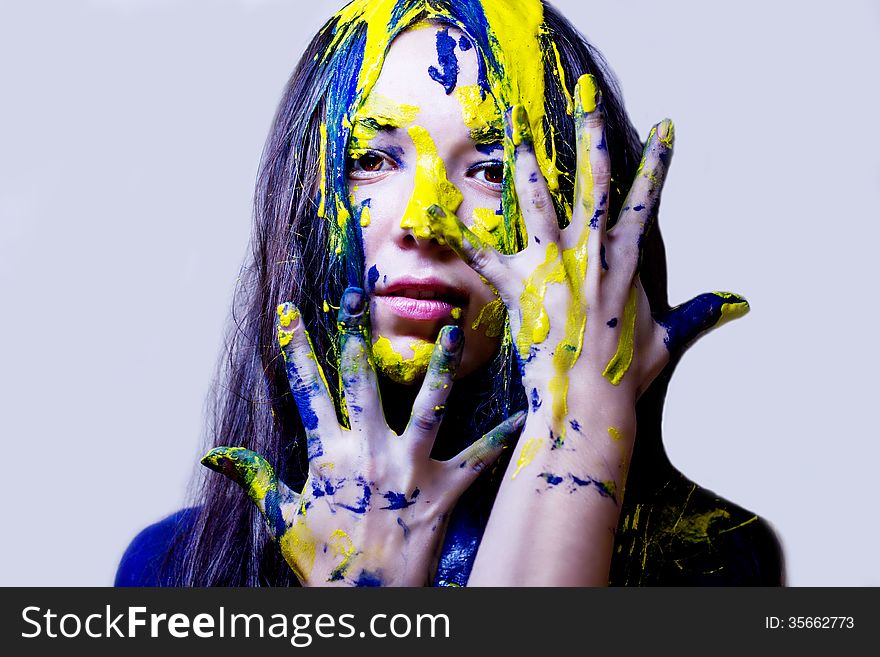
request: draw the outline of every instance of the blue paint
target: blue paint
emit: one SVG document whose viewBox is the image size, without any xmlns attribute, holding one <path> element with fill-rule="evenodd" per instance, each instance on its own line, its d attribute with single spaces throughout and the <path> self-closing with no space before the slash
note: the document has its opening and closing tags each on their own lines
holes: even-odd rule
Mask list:
<svg viewBox="0 0 880 657">
<path fill-rule="evenodd" d="M 616 503 L 617 501 L 613 491 L 600 481 L 588 476 L 586 479 L 582 479 L 570 473 L 569 475 L 576 486 L 588 486 L 593 485 L 602 497 L 610 498 Z"/>
<path fill-rule="evenodd" d="M 549 485 L 553 486 L 557 485 L 563 481 L 563 477 L 547 472 L 545 472 L 538 475 L 538 477 L 543 478 Z"/>
<path fill-rule="evenodd" d="M 359 587 L 381 587 L 383 584 L 381 577 L 377 574 L 362 569 L 357 579 L 354 582 L 354 586 Z"/>
<path fill-rule="evenodd" d="M 612 328 L 616 327 L 618 323 L 618 317 L 614 317 L 612 318 L 606 322 L 607 326 L 611 327 Z"/>
<path fill-rule="evenodd" d="M 575 420 L 574 419 L 569 421 L 569 423 L 573 430 L 580 432 L 581 427 L 579 423 Z"/>
<path fill-rule="evenodd" d="M 403 509 L 415 504 L 414 499 L 408 501 L 405 493 L 401 493 L 392 491 L 388 491 L 382 496 L 388 501 L 388 505 L 380 508 L 384 510 L 398 510 Z"/>
<path fill-rule="evenodd" d="M 335 486 L 330 479 L 312 479 L 312 495 L 316 498 L 324 496 L 333 496 L 345 481 L 345 478 L 341 478 Z"/>
<path fill-rule="evenodd" d="M 721 308 L 725 304 L 745 302 L 745 299 L 736 295 L 726 297 L 716 293 L 705 293 L 670 310 L 658 323 L 668 331 L 664 339 L 667 348 L 672 352 L 685 348 L 703 332 L 715 326 L 721 320 Z"/>
<path fill-rule="evenodd" d="M 280 507 L 280 497 L 277 490 L 272 489 L 268 490 L 264 499 L 264 516 L 273 534 L 276 539 L 282 536 L 287 529 L 287 524 L 283 517 Z"/>
<path fill-rule="evenodd" d="M 449 36 L 449 28 L 437 31 L 436 40 L 436 45 L 439 67 L 430 66 L 428 72 L 431 78 L 443 86 L 447 95 L 452 93 L 456 86 L 459 69 L 457 58 L 455 54 L 456 40 Z"/>
<path fill-rule="evenodd" d="M 486 155 L 491 155 L 494 151 L 503 149 L 503 145 L 494 141 L 493 143 L 479 143 L 475 144 L 475 149 L 479 152 Z"/>
<path fill-rule="evenodd" d="M 402 528 L 403 532 L 404 540 L 408 540 L 410 534 L 410 530 L 409 528 L 402 519 L 403 518 L 397 517 L 397 524 Z"/>
<path fill-rule="evenodd" d="M 539 238 L 536 235 L 534 238 L 536 243 L 540 244 L 541 243 Z"/>
<path fill-rule="evenodd" d="M 362 496 L 357 502 L 355 506 L 340 504 L 338 506 L 359 514 L 364 514 L 368 508 L 371 496 L 370 484 L 363 479 L 363 477 L 358 477 L 356 481 L 358 485 L 362 487 Z"/>
<path fill-rule="evenodd" d="M 531 183 L 535 183 L 538 181 L 538 177 L 536 172 L 532 172 L 529 176 L 528 181 Z"/>
<path fill-rule="evenodd" d="M 373 265 L 368 272 L 368 288 L 370 292 L 373 292 L 375 288 L 375 284 L 377 281 L 380 275 L 376 265 Z"/>
<path fill-rule="evenodd" d="M 536 388 L 532 388 L 530 395 L 530 399 L 532 412 L 536 412 L 541 406 L 543 402 L 540 398 L 539 394 Z"/>
<path fill-rule="evenodd" d="M 635 212 L 639 212 L 643 210 L 645 207 L 645 206 L 640 204 L 633 207 L 633 209 Z"/>
<path fill-rule="evenodd" d="M 471 49 L 472 45 L 468 39 L 463 35 L 459 39 L 458 44 L 460 49 L 465 52 Z"/>
</svg>

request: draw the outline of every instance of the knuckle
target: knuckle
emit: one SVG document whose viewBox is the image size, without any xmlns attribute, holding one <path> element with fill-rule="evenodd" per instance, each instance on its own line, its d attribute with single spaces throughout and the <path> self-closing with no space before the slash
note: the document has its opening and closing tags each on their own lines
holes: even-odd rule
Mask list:
<svg viewBox="0 0 880 657">
<path fill-rule="evenodd" d="M 434 414 L 423 410 L 414 412 L 411 418 L 411 423 L 414 428 L 422 432 L 429 432 L 436 426 L 438 419 Z"/>
</svg>

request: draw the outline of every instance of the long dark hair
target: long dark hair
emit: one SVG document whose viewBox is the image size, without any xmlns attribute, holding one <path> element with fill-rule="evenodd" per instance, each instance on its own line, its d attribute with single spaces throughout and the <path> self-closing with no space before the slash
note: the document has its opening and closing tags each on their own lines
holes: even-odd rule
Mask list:
<svg viewBox="0 0 880 657">
<path fill-rule="evenodd" d="M 344 28 L 334 16 L 310 43 L 286 86 L 263 152 L 256 187 L 251 251 L 236 290 L 224 360 L 215 391 L 208 434 L 208 445 L 239 445 L 263 454 L 291 487 L 302 486 L 308 472 L 303 428 L 289 389 L 276 340 L 274 322 L 276 305 L 291 300 L 301 311 L 333 393 L 337 395 L 335 358 L 336 332 L 335 314 L 324 312 L 324 300 L 337 301 L 345 285 L 363 281 L 363 263 L 355 252 L 346 263 L 329 248 L 336 222 L 318 216 L 321 174 L 318 152 L 323 153 L 321 129 L 342 66 L 357 67 L 359 54 L 351 45 L 364 40 L 355 33 L 331 60 L 324 56 Z M 194 482 L 196 517 L 187 531 L 179 536 L 164 564 L 169 583 L 186 586 L 219 586 L 296 585 L 295 577 L 267 535 L 260 514 L 245 494 L 226 478 L 209 473 Z M 546 121 L 554 129 L 561 196 L 572 198 L 575 160 L 573 117 L 566 111 L 567 93 L 559 84 L 562 76 L 570 89 L 582 73 L 593 73 L 602 91 L 613 177 L 610 217 L 616 217 L 640 157 L 641 143 L 623 107 L 619 87 L 602 56 L 552 6 L 545 4 L 543 40 L 556 46 L 564 76 L 553 75 L 545 57 Z M 502 350 L 485 368 L 456 383 L 438 443 L 437 457 L 460 446 L 444 443 L 444 436 L 465 435 L 472 440 L 526 403 L 510 352 Z M 654 310 L 665 309 L 665 271 L 658 232 L 647 238 L 643 280 Z M 382 397 L 392 428 L 406 420 L 413 390 L 383 380 Z M 455 15 L 455 1 L 434 2 Z M 398 5 L 416 6 L 416 1 L 401 0 Z"/>
</svg>

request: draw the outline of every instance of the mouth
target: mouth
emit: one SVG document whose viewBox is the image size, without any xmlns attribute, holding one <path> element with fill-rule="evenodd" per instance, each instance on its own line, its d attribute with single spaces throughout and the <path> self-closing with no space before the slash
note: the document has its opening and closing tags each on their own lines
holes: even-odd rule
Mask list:
<svg viewBox="0 0 880 657">
<path fill-rule="evenodd" d="M 443 318 L 452 318 L 454 310 L 463 308 L 468 303 L 468 295 L 465 290 L 450 285 L 438 279 L 402 278 L 392 282 L 384 289 L 376 291 L 376 298 L 395 314 L 403 318 L 413 320 L 435 320 Z"/>
</svg>

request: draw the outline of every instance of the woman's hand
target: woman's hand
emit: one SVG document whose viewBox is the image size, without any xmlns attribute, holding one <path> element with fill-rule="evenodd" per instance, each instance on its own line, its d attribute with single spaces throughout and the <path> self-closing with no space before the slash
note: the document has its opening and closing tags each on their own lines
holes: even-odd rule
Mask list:
<svg viewBox="0 0 880 657">
<path fill-rule="evenodd" d="M 572 218 L 567 227 L 560 229 L 551 196 L 535 156 L 528 116 L 520 105 L 513 107 L 508 118 L 508 135 L 514 146 L 514 184 L 529 240 L 524 250 L 507 256 L 486 245 L 458 219 L 434 207 L 432 228 L 497 290 L 509 313 L 512 336 L 530 403 L 529 416 L 495 504 L 470 580 L 477 584 L 605 584 L 635 432 L 635 402 L 670 359 L 670 351 L 687 345 L 721 320 L 743 314 L 749 306 L 740 296 L 710 292 L 655 319 L 638 275 L 642 242 L 657 214 L 661 192 L 672 153 L 673 127 L 670 120 L 661 121 L 650 133 L 640 166 L 614 228 L 606 230 L 611 172 L 600 94 L 589 74 L 576 85 L 577 172 Z"/>
<path fill-rule="evenodd" d="M 517 435 L 525 419 L 524 413 L 513 416 L 447 462 L 432 460 L 430 455 L 462 351 L 463 333 L 458 327 L 446 326 L 440 332 L 408 425 L 402 435 L 395 434 L 385 422 L 367 337 L 369 324 L 362 289 L 350 288 L 344 293 L 339 312 L 340 344 L 340 371 L 351 429 L 338 425 L 336 410 L 298 311 L 290 303 L 278 306 L 278 334 L 291 389 L 305 427 L 309 461 L 309 475 L 301 494 L 287 488 L 263 457 L 244 448 L 217 447 L 202 459 L 203 464 L 237 481 L 259 507 L 288 564 L 304 585 L 419 586 L 430 584 L 447 516 L 460 495 Z"/>
</svg>

